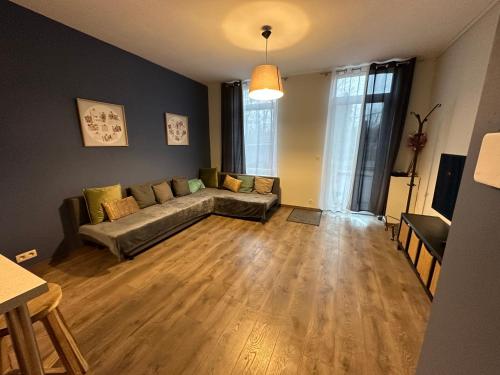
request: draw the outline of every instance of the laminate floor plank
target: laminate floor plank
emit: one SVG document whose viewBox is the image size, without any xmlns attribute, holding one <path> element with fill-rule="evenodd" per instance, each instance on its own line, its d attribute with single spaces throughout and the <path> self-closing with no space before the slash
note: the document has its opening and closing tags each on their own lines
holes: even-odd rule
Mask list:
<svg viewBox="0 0 500 375">
<path fill-rule="evenodd" d="M 63 300 L 60 307 L 90 366 L 89 375 L 210 374 L 414 374 L 431 304 L 403 255 L 396 250 L 381 222 L 368 215 L 324 214 L 319 227 L 285 221 L 291 209 L 282 206 L 266 224 L 217 216 L 208 217 L 141 254 L 131 261 L 118 262 L 107 250 L 86 245 L 56 262 L 42 262 L 34 267 L 34 272 L 49 281 L 62 284 Z M 40 326 L 35 329 L 44 358 L 49 355 L 50 345 Z"/>
</svg>

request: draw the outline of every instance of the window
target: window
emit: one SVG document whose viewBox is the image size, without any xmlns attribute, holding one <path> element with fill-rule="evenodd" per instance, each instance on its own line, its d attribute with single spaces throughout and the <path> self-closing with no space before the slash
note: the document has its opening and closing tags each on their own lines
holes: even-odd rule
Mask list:
<svg viewBox="0 0 500 375">
<path fill-rule="evenodd" d="M 248 96 L 248 84 L 246 81 L 243 86 L 244 134 L 246 173 L 256 175 L 273 176 L 277 176 L 277 104 L 276 100 L 267 101 L 253 100 Z"/>
<path fill-rule="evenodd" d="M 370 189 L 374 174 L 376 157 L 379 146 L 380 139 L 385 139 L 384 135 L 380 134 L 381 123 L 384 107 L 384 101 L 385 95 L 391 93 L 393 73 L 379 73 L 368 75 L 367 91 L 365 101 L 364 121 L 367 131 L 364 132 L 365 140 L 365 164 L 364 177 L 369 183 L 363 183 L 367 190 L 369 187 Z"/>
<path fill-rule="evenodd" d="M 321 208 L 325 210 L 338 211 L 348 211 L 353 184 L 361 125 L 367 78 L 367 68 L 339 72 L 333 78 L 330 95 L 327 129 L 323 163 L 323 171 L 321 201 Z"/>
</svg>

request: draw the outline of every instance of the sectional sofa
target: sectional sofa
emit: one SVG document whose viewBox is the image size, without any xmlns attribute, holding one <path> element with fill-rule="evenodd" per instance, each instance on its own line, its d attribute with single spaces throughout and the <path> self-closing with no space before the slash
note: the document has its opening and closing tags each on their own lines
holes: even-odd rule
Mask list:
<svg viewBox="0 0 500 375">
<path fill-rule="evenodd" d="M 281 202 L 280 178 L 273 178 L 274 182 L 271 194 L 243 193 L 226 190 L 219 188 L 206 188 L 189 195 L 175 198 L 165 203 L 144 208 L 137 212 L 113 222 L 107 221 L 94 225 L 90 224 L 90 220 L 86 209 L 84 197 L 80 196 L 67 199 L 67 204 L 74 229 L 78 234 L 81 240 L 88 241 L 108 248 L 119 260 L 130 259 L 155 244 L 208 216 L 214 214 L 265 222 L 274 208 L 278 207 Z M 219 173 L 220 187 L 227 173 Z M 234 174 L 229 175 L 236 178 Z"/>
</svg>

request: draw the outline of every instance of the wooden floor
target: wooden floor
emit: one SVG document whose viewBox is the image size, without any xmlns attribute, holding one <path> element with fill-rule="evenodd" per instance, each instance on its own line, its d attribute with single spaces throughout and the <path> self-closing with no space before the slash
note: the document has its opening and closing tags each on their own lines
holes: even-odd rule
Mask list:
<svg viewBox="0 0 500 375">
<path fill-rule="evenodd" d="M 238 374 L 243 373 L 276 374 L 414 374 L 430 307 L 430 303 L 403 255 L 398 251 L 380 222 L 372 217 L 360 215 L 324 215 L 320 227 L 288 222 L 289 208 L 280 208 L 267 224 L 212 216 L 167 240 L 134 259 L 118 264 L 112 255 L 103 249 L 84 248 L 59 264 L 38 266 L 37 273 L 49 281 L 61 283 L 64 295 L 61 308 L 91 367 L 90 374 L 114 375 L 171 374 Z M 46 339 L 41 337 L 42 352 L 47 352 Z"/>
</svg>

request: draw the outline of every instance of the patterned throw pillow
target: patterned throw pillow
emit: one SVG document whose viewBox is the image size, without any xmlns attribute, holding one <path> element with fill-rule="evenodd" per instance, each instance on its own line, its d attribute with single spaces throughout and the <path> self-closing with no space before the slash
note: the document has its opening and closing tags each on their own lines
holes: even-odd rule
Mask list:
<svg viewBox="0 0 500 375">
<path fill-rule="evenodd" d="M 134 197 L 130 195 L 130 197 L 103 203 L 104 208 L 109 218 L 112 222 L 129 215 L 139 211 L 140 209 Z"/>
<path fill-rule="evenodd" d="M 234 178 L 228 175 L 226 175 L 225 178 L 223 185 L 223 187 L 229 190 L 234 192 L 238 192 L 240 187 L 242 183 L 242 181 Z"/>
<path fill-rule="evenodd" d="M 157 202 L 161 204 L 166 202 L 174 198 L 170 185 L 165 181 L 161 183 L 156 185 L 152 186 Z"/>
<path fill-rule="evenodd" d="M 253 191 L 254 185 L 254 176 L 242 175 L 237 175 L 237 179 L 241 180 L 243 182 L 242 183 L 240 187 L 239 192 L 247 193 L 251 193 Z"/>
<path fill-rule="evenodd" d="M 274 179 L 268 178 L 259 177 L 255 177 L 255 191 L 260 194 L 270 194 L 274 183 Z"/>
<path fill-rule="evenodd" d="M 188 183 L 189 189 L 191 193 L 194 193 L 201 189 L 202 189 L 206 188 L 201 179 L 192 179 L 188 181 Z"/>
<path fill-rule="evenodd" d="M 122 195 L 121 184 L 116 185 L 103 187 L 89 188 L 84 189 L 83 192 L 89 217 L 92 224 L 97 224 L 102 222 L 105 218 L 105 212 L 103 207 L 103 203 L 106 202 L 121 199 Z"/>
</svg>

